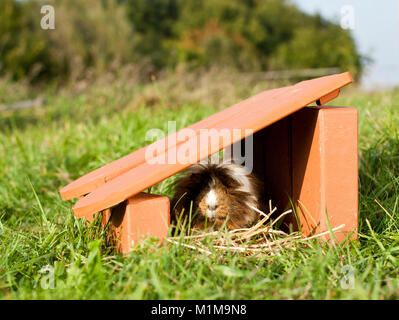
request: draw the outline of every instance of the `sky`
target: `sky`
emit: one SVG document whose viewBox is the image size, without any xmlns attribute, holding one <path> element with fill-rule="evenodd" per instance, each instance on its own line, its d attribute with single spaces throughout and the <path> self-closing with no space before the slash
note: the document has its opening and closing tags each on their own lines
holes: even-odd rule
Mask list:
<svg viewBox="0 0 399 320">
<path fill-rule="evenodd" d="M 361 81 L 362 87 L 366 90 L 372 90 L 393 87 L 399 87 L 399 0 L 290 0 L 294 3 L 297 4 L 299 8 L 308 13 L 314 13 L 319 12 L 322 16 L 339 24 L 345 28 L 349 28 L 361 54 L 370 57 L 373 61 L 365 71 L 365 75 Z"/>
</svg>

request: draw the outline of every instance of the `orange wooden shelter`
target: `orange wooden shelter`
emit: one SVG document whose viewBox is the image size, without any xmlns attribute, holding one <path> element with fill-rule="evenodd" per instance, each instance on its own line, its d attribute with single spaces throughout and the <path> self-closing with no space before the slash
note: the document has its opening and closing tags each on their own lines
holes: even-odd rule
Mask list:
<svg viewBox="0 0 399 320">
<path fill-rule="evenodd" d="M 254 172 L 267 183 L 268 191 L 278 208 L 284 209 L 291 200 L 298 206 L 299 226 L 305 234 L 327 230 L 329 222 L 331 226 L 346 225 L 336 236 L 340 241 L 357 228 L 358 196 L 357 190 L 358 178 L 358 114 L 355 108 L 332 107 L 324 105 L 338 96 L 341 88 L 354 81 L 348 72 L 300 82 L 296 85 L 265 91 L 217 113 L 188 127 L 194 134 L 182 140 L 177 139 L 182 130 L 93 171 L 62 188 L 60 193 L 63 200 L 80 198 L 72 209 L 76 217 L 86 217 L 90 221 L 95 213 L 104 212 L 103 223 L 109 221 L 119 230 L 121 241 L 120 251 L 129 251 L 132 240 L 138 241 L 142 234 L 156 235 L 161 239 L 166 236 L 169 225 L 169 201 L 167 197 L 145 194 L 142 191 L 179 172 L 202 159 L 241 141 L 252 134 L 254 145 Z M 163 161 L 168 154 L 188 154 L 182 161 Z M 121 208 L 118 219 L 108 208 Z M 209 139 L 215 139 L 219 143 L 209 144 Z M 318 107 L 307 107 L 316 101 Z M 148 156 L 149 149 L 157 151 Z M 212 129 L 205 133 L 203 129 Z"/>
</svg>

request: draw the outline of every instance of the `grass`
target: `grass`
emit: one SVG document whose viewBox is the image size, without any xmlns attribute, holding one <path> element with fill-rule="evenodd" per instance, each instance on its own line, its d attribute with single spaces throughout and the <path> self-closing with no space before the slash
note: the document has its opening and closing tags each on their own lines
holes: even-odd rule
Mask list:
<svg viewBox="0 0 399 320">
<path fill-rule="evenodd" d="M 284 249 L 272 259 L 266 256 L 245 257 L 233 252 L 220 252 L 208 247 L 216 254 L 204 255 L 186 247 L 173 245 L 152 249 L 157 245 L 150 241 L 139 246 L 126 256 L 119 255 L 104 243 L 105 235 L 94 222 L 90 233 L 83 221 L 74 218 L 71 209 L 73 202 L 62 202 L 57 192 L 62 186 L 88 172 L 147 144 L 145 133 L 152 128 L 167 129 L 167 120 L 176 120 L 178 129 L 214 113 L 217 109 L 261 90 L 263 85 L 242 87 L 226 79 L 230 86 L 228 92 L 225 87 L 209 86 L 209 91 L 194 86 L 176 87 L 177 81 L 156 81 L 147 85 L 127 85 L 116 82 L 106 86 L 94 86 L 73 94 L 46 91 L 47 106 L 0 115 L 0 298 L 5 299 L 395 299 L 399 298 L 399 94 L 398 90 L 376 93 L 363 93 L 356 90 L 344 90 L 334 104 L 358 107 L 360 112 L 360 205 L 360 239 L 345 246 L 321 246 L 316 239 L 306 248 L 299 244 L 295 250 Z M 31 97 L 32 93 L 22 89 L 14 90 L 13 84 L 6 82 L 0 91 L 0 103 Z M 171 196 L 171 178 L 155 186 L 152 191 Z M 347 274 L 354 274 L 354 286 L 350 288 L 344 285 Z M 55 273 L 47 274 L 44 266 L 51 266 Z M 54 275 L 54 289 L 45 285 L 50 283 Z M 227 95 L 234 101 L 222 100 Z M 223 83 L 216 78 L 215 83 Z"/>
</svg>

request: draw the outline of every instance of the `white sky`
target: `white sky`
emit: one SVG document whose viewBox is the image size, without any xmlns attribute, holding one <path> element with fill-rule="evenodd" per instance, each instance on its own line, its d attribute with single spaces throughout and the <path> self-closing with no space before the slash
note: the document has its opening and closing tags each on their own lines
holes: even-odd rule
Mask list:
<svg viewBox="0 0 399 320">
<path fill-rule="evenodd" d="M 354 19 L 354 29 L 351 31 L 361 53 L 366 55 L 373 59 L 373 62 L 362 80 L 362 86 L 366 89 L 374 89 L 380 87 L 390 87 L 399 86 L 399 0 L 290 0 L 297 4 L 303 11 L 311 13 L 319 12 L 324 17 L 340 24 L 342 17 L 341 9 L 345 6 L 349 5 L 353 7 Z"/>
</svg>

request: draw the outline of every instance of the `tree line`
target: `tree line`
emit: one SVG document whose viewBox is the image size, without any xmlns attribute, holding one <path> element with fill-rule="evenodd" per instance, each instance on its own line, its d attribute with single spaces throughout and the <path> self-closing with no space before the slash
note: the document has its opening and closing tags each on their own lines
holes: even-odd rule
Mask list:
<svg viewBox="0 0 399 320">
<path fill-rule="evenodd" d="M 179 65 L 184 65 L 188 68 L 208 68 L 214 65 L 231 67 L 243 72 L 313 68 L 338 68 L 343 71 L 350 70 L 355 77 L 360 76 L 363 65 L 363 58 L 359 53 L 349 31 L 341 28 L 338 24 L 324 19 L 319 14 L 311 15 L 300 11 L 294 4 L 286 0 L 89 0 L 80 1 L 60 0 L 45 1 L 55 10 L 55 30 L 43 30 L 40 24 L 42 17 L 40 9 L 44 2 L 33 0 L 28 1 L 0 0 L 0 75 L 7 75 L 17 80 L 22 78 L 34 82 L 53 81 L 62 82 L 81 77 L 88 73 L 96 75 L 106 71 L 116 71 L 127 64 L 146 64 L 152 72 L 175 68 Z"/>
</svg>

